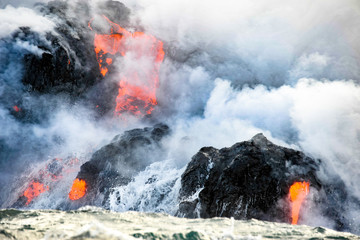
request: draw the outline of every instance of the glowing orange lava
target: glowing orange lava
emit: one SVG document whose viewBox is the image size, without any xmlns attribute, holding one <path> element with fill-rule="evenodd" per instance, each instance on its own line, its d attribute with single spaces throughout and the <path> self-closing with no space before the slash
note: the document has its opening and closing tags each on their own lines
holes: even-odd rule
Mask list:
<svg viewBox="0 0 360 240">
<path fill-rule="evenodd" d="M 19 112 L 20 110 L 20 108 L 19 107 L 15 105 L 16 106 L 13 106 L 14 111 Z"/>
<path fill-rule="evenodd" d="M 118 95 L 116 99 L 115 115 L 120 115 L 125 112 L 129 112 L 137 116 L 143 116 L 151 113 L 157 104 L 156 97 L 156 90 L 159 84 L 159 72 L 160 66 L 164 58 L 163 43 L 151 35 L 147 35 L 142 32 L 136 32 L 132 33 L 121 27 L 117 24 L 109 20 L 106 16 L 103 17 L 111 27 L 110 34 L 95 34 L 94 41 L 95 52 L 101 74 L 104 76 L 109 72 L 109 66 L 114 62 L 114 58 L 117 54 L 122 56 L 124 65 L 121 70 Z M 93 30 L 91 26 L 92 19 L 88 25 L 91 30 Z"/>
<path fill-rule="evenodd" d="M 49 190 L 49 187 L 47 186 L 43 186 L 45 185 L 39 182 L 34 182 L 36 181 L 32 182 L 26 190 L 25 189 L 24 195 L 27 199 L 26 205 L 27 205 L 36 197 L 42 193 Z"/>
<path fill-rule="evenodd" d="M 73 183 L 72 187 L 69 193 L 69 198 L 72 200 L 77 200 L 81 198 L 85 195 L 86 191 L 86 182 L 84 180 L 76 178 Z"/>
<path fill-rule="evenodd" d="M 308 195 L 309 191 L 309 182 L 295 182 L 290 188 L 289 192 L 290 194 L 290 200 L 292 203 L 292 224 L 297 224 L 299 215 L 300 208 L 306 196 Z"/>
<path fill-rule="evenodd" d="M 28 205 L 34 198 L 38 196 L 42 193 L 49 190 L 49 189 L 54 187 L 54 184 L 64 178 L 62 176 L 79 170 L 75 167 L 79 164 L 79 159 L 75 157 L 71 157 L 64 160 L 60 158 L 55 158 L 48 162 L 44 167 L 39 170 L 35 178 L 37 180 L 32 180 L 31 184 L 29 184 L 29 187 L 25 190 L 23 194 L 27 199 L 26 205 Z"/>
</svg>

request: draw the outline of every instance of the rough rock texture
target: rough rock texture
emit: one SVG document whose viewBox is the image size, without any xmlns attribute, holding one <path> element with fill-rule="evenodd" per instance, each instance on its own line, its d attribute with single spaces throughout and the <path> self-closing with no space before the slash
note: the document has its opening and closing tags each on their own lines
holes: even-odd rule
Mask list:
<svg viewBox="0 0 360 240">
<path fill-rule="evenodd" d="M 12 93 L 11 98 L 17 100 L 6 105 L 11 107 L 16 104 L 21 110 L 17 112 L 10 109 L 16 118 L 33 122 L 44 117 L 37 117 L 40 108 L 48 109 L 57 104 L 49 101 L 38 102 L 43 105 L 32 106 L 33 99 L 30 104 L 26 94 L 35 98 L 47 95 L 49 99 L 56 96 L 65 101 L 73 103 L 81 101 L 86 105 L 93 109 L 101 116 L 113 110 L 116 103 L 115 99 L 118 93 L 118 83 L 116 79 L 110 81 L 107 75 L 107 82 L 100 73 L 94 49 L 94 34 L 106 32 L 107 28 L 94 25 L 92 31 L 88 26 L 89 21 L 95 16 L 104 15 L 124 27 L 129 26 L 128 22 L 130 11 L 124 4 L 116 1 L 104 1 L 91 5 L 82 1 L 71 3 L 64 1 L 51 1 L 45 4 L 38 4 L 36 8 L 39 14 L 52 20 L 55 24 L 54 30 L 46 33 L 39 33 L 26 26 L 22 26 L 8 38 L 0 40 L 6 42 L 9 46 L 14 45 L 18 42 L 27 42 L 34 48 L 38 48 L 38 51 L 23 51 L 19 60 L 22 61 L 20 80 L 24 87 L 16 86 L 17 96 Z M 12 88 L 8 92 L 15 92 Z"/>
<path fill-rule="evenodd" d="M 101 77 L 95 55 L 93 43 L 94 39 L 94 33 L 88 28 L 88 22 L 91 18 L 90 14 L 91 10 L 89 6 L 83 2 L 76 3 L 75 6 L 69 7 L 67 2 L 59 1 L 53 1 L 45 5 L 39 5 L 38 9 L 44 16 L 57 19 L 57 24 L 55 30 L 56 33 L 48 33 L 45 39 L 40 40 L 39 47 L 45 51 L 40 57 L 33 54 L 27 54 L 24 58 L 24 70 L 23 83 L 29 86 L 34 90 L 42 92 L 68 92 L 75 96 L 81 94 L 87 89 L 95 84 Z M 99 14 L 105 14 L 110 18 L 122 23 L 127 22 L 130 11 L 121 2 L 106 1 L 98 5 Z M 24 36 L 31 35 L 30 28 L 26 31 L 22 31 Z"/>
<path fill-rule="evenodd" d="M 342 203 L 348 199 L 343 183 L 338 181 L 329 185 L 320 182 L 317 175 L 321 162 L 305 156 L 302 152 L 278 146 L 267 140 L 262 134 L 258 134 L 249 141 L 238 143 L 229 148 L 224 148 L 219 150 L 212 147 L 204 147 L 194 156 L 182 176 L 180 195 L 180 205 L 177 215 L 192 218 L 200 217 L 204 218 L 215 217 L 233 217 L 237 219 L 248 219 L 253 218 L 264 220 L 287 222 L 291 222 L 289 201 L 287 201 L 290 186 L 296 181 L 309 181 L 312 189 L 320 190 L 318 201 L 328 207 L 324 213 L 335 221 L 338 229 L 346 230 L 349 224 L 344 221 Z"/>
<path fill-rule="evenodd" d="M 81 166 L 80 172 L 78 173 L 77 178 L 85 180 L 87 184 L 87 191 L 86 196 L 78 201 L 80 205 L 87 204 L 97 204 L 93 201 L 99 201 L 99 194 L 104 196 L 102 205 L 105 204 L 110 187 L 123 185 L 129 183 L 134 175 L 143 170 L 153 162 L 161 160 L 161 156 L 163 152 L 161 141 L 164 137 L 170 133 L 169 126 L 162 124 L 158 124 L 153 127 L 149 127 L 142 129 L 133 129 L 115 137 L 110 144 L 106 145 L 94 153 L 90 160 Z"/>
</svg>

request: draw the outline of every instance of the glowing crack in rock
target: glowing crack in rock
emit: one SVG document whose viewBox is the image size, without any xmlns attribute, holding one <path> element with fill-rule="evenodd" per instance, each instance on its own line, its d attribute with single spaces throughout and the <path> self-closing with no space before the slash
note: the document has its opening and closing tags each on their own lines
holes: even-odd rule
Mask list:
<svg viewBox="0 0 360 240">
<path fill-rule="evenodd" d="M 303 202 L 306 196 L 308 195 L 309 191 L 309 183 L 307 182 L 295 182 L 290 188 L 289 192 L 290 196 L 290 200 L 292 204 L 292 215 L 291 213 L 292 219 L 292 224 L 297 224 L 299 216 L 300 209 Z"/>
<path fill-rule="evenodd" d="M 119 84 L 118 94 L 116 98 L 116 106 L 114 111 L 115 115 L 120 115 L 126 111 L 140 117 L 149 114 L 154 110 L 154 106 L 157 105 L 156 94 L 156 90 L 159 84 L 159 69 L 164 58 L 163 43 L 155 38 L 154 36 L 148 35 L 142 32 L 136 32 L 132 33 L 121 27 L 117 24 L 111 21 L 106 16 L 102 16 L 111 27 L 109 34 L 101 34 L 95 33 L 94 42 L 94 48 L 99 66 L 100 72 L 104 77 L 108 74 L 110 65 L 114 63 L 116 56 L 122 56 L 122 63 Z M 92 20 L 87 24 L 92 31 L 93 29 L 91 26 Z"/>
</svg>

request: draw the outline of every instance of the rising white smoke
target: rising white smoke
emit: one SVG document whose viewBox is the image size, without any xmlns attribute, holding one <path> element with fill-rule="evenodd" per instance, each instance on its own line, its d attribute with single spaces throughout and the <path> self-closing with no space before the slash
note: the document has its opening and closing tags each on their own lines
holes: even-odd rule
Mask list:
<svg viewBox="0 0 360 240">
<path fill-rule="evenodd" d="M 360 22 L 360 4 L 357 0 L 283 1 L 244 1 L 160 0 L 124 0 L 124 4 L 132 10 L 131 21 L 133 26 L 142 26 L 147 34 L 153 35 L 164 42 L 166 55 L 160 71 L 160 87 L 158 91 L 158 105 L 153 114 L 156 118 L 169 124 L 173 131 L 172 137 L 167 143 L 170 158 L 178 169 L 182 169 L 201 146 L 227 147 L 239 141 L 247 140 L 259 132 L 263 132 L 268 138 L 276 143 L 297 148 L 314 157 L 322 159 L 329 173 L 339 175 L 353 194 L 360 200 L 360 157 L 360 85 L 360 33 L 358 29 Z M 97 121 L 89 110 L 82 106 L 73 106 L 62 99 L 51 100 L 58 103 L 47 122 L 35 125 L 18 123 L 10 113 L 10 98 L 5 98 L 0 107 L 0 120 L 5 129 L 0 136 L 7 141 L 7 145 L 16 146 L 22 138 L 26 142 L 39 142 L 44 148 L 43 156 L 53 156 L 60 153 L 66 155 L 82 149 L 97 148 L 126 128 L 140 127 L 144 124 L 139 121 L 124 124 L 108 119 Z M 22 26 L 29 26 L 32 30 L 41 34 L 52 30 L 56 24 L 53 19 L 43 17 L 23 1 L 13 1 L 9 7 L 6 2 L 0 5 L 0 38 L 5 39 Z M 11 86 L 21 86 L 21 57 L 28 52 L 39 54 L 43 51 L 34 44 L 23 42 L 12 44 L 5 41 L 0 43 L 0 93 L 4 93 Z M 322 219 L 314 221 L 308 217 L 308 224 L 331 224 Z M 102 1 L 89 1 L 92 12 L 96 12 L 96 4 Z M 142 198 L 144 193 L 149 190 L 145 187 L 138 195 Z M 140 184 L 145 181 L 141 174 L 137 178 Z M 132 184 L 121 189 L 135 190 Z M 24 93 L 20 92 L 13 95 L 13 99 Z M 36 161 L 30 154 L 29 162 Z M 353 209 L 353 214 L 358 213 L 360 209 Z M 73 15 L 78 18 L 90 17 Z M 49 101 L 45 96 L 41 101 Z M 6 165 L 0 165 L 4 170 Z M 175 180 L 169 176 L 169 181 Z"/>
<path fill-rule="evenodd" d="M 200 146 L 209 145 L 220 147 L 230 146 L 235 142 L 248 139 L 257 132 L 262 131 L 276 143 L 295 145 L 311 156 L 322 159 L 326 167 L 323 180 L 327 178 L 328 173 L 340 175 L 349 191 L 360 199 L 359 176 L 360 163 L 359 152 L 360 111 L 359 107 L 360 53 L 360 32 L 356 30 L 360 20 L 360 5 L 358 1 L 259 1 L 166 1 L 129 1 L 123 2 L 134 11 L 133 20 L 143 24 L 146 30 L 171 44 L 172 48 L 170 54 L 172 59 L 164 62 L 160 100 L 170 103 L 163 108 L 175 109 L 176 132 L 179 136 L 175 142 L 179 142 L 180 136 L 187 136 L 190 142 L 187 146 L 188 152 L 194 153 Z M 314 215 L 309 214 L 307 221 L 314 224 L 322 223 L 331 226 L 325 219 L 310 220 Z M 349 215 L 357 216 L 359 209 L 348 207 Z"/>
<path fill-rule="evenodd" d="M 190 1 L 129 1 L 123 2 L 133 9 L 133 21 L 140 21 L 147 31 L 172 44 L 174 52 L 169 54 L 176 60 L 164 62 L 160 99 L 165 100 L 170 96 L 170 107 L 177 109 L 178 127 L 188 136 L 195 136 L 199 145 L 227 146 L 236 141 L 248 139 L 255 131 L 266 131 L 278 140 L 297 145 L 309 154 L 323 159 L 341 175 L 348 171 L 352 172 L 346 181 L 359 198 L 359 189 L 356 185 L 360 162 L 359 155 L 359 139 L 358 134 L 360 126 L 359 115 L 360 46 L 360 32 L 356 30 L 360 20 L 360 4 L 356 1 L 278 1 L 274 2 L 262 1 Z"/>
</svg>

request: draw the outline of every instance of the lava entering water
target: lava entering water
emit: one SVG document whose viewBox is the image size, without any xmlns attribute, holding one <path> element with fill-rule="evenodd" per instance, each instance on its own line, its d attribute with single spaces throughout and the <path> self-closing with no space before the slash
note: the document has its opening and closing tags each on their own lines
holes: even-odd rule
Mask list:
<svg viewBox="0 0 360 240">
<path fill-rule="evenodd" d="M 116 100 L 115 114 L 120 115 L 125 112 L 129 112 L 137 116 L 143 116 L 151 113 L 157 104 L 156 97 L 156 90 L 159 84 L 159 69 L 164 57 L 163 43 L 151 35 L 147 35 L 142 32 L 136 32 L 132 33 L 121 27 L 117 24 L 111 21 L 105 16 L 103 16 L 110 26 L 110 34 L 99 34 L 95 33 L 94 42 L 95 51 L 101 74 L 104 76 L 109 72 L 109 67 L 114 61 L 115 55 L 121 55 L 125 63 L 121 70 L 118 93 Z M 92 20 L 87 24 L 91 30 L 93 30 L 91 26 Z"/>
<path fill-rule="evenodd" d="M 73 183 L 72 187 L 69 193 L 69 198 L 72 200 L 77 200 L 81 198 L 85 195 L 86 191 L 86 182 L 84 180 L 76 178 Z"/>
<path fill-rule="evenodd" d="M 49 190 L 49 187 L 39 182 L 33 181 L 35 182 L 32 182 L 26 190 L 25 189 L 24 195 L 27 199 L 26 203 L 25 204 L 27 205 L 36 197 L 42 193 Z"/>
<path fill-rule="evenodd" d="M 289 192 L 290 194 L 290 199 L 292 203 L 292 224 L 297 224 L 299 215 L 300 208 L 306 196 L 308 195 L 309 191 L 309 182 L 295 182 L 290 188 Z"/>
<path fill-rule="evenodd" d="M 70 157 L 66 159 L 55 158 L 46 164 L 45 167 L 40 169 L 27 188 L 22 195 L 27 198 L 25 205 L 29 205 L 33 199 L 41 194 L 46 191 L 48 191 L 55 187 L 56 182 L 60 181 L 64 176 L 77 171 L 76 165 L 79 165 L 79 159 L 75 157 Z M 21 207 L 23 207 L 23 203 L 21 203 Z"/>
</svg>

